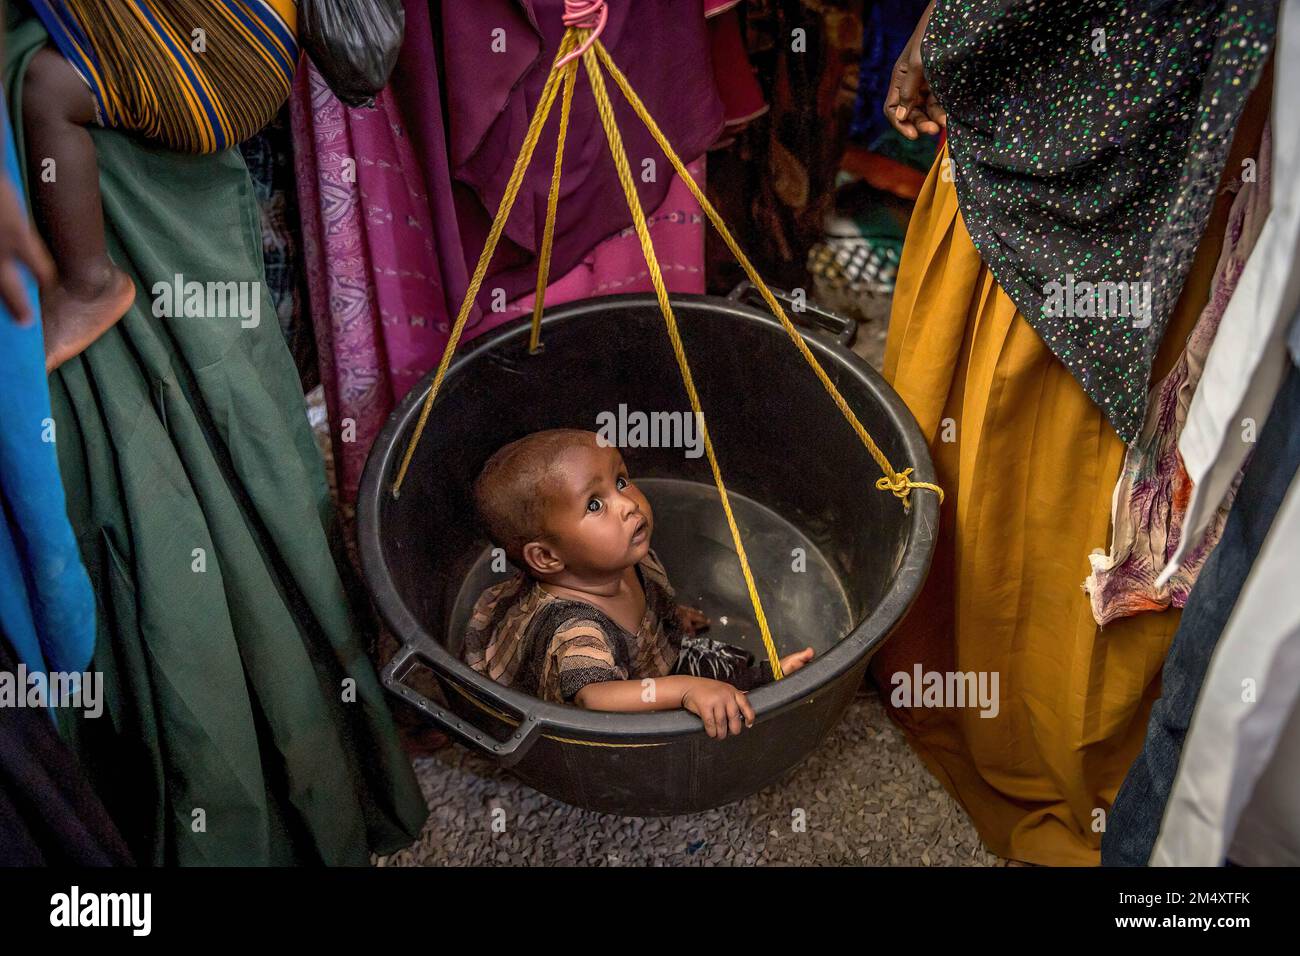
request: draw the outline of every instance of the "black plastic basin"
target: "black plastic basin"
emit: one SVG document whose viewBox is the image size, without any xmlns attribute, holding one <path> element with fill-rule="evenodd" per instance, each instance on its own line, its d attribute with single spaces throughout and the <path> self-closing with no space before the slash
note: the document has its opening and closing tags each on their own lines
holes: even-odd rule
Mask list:
<svg viewBox="0 0 1300 956">
<path fill-rule="evenodd" d="M 699 394 L 780 654 L 811 644 L 818 652 L 811 666 L 749 695 L 758 718 L 753 728 L 720 742 L 707 738 L 697 717 L 684 711 L 620 715 L 546 703 L 495 683 L 466 667 L 457 656 L 467 611 L 480 591 L 499 576 L 489 565 L 489 545 L 474 522 L 469 487 L 485 459 L 503 444 L 536 430 L 561 426 L 596 430 L 600 412 L 690 410 L 654 297 L 639 295 L 586 300 L 550 310 L 543 321 L 543 351 L 529 356 L 527 321 L 505 326 L 466 345 L 451 367 L 401 492 L 395 499 L 389 490 L 433 376 L 406 397 L 374 444 L 363 478 L 358 508 L 360 553 L 368 590 L 403 648 L 383 672 L 385 685 L 467 745 L 498 758 L 532 787 L 573 805 L 625 815 L 669 815 L 716 807 L 758 791 L 804 759 L 835 725 L 863 678 L 870 656 L 888 636 L 919 592 L 931 560 L 939 505 L 931 492 L 914 491 L 910 514 L 893 495 L 874 488 L 880 472 L 773 316 L 732 299 L 681 295 L 673 301 Z M 706 457 L 688 457 L 682 447 L 623 448 L 624 460 L 656 510 L 655 546 L 682 601 L 702 607 L 714 620 L 713 636 L 762 651 Z M 803 337 L 896 469 L 912 466 L 917 480 L 934 481 L 930 456 L 911 414 L 877 372 L 828 334 L 810 329 Z M 420 671 L 434 674 L 447 706 L 421 690 Z"/>
</svg>

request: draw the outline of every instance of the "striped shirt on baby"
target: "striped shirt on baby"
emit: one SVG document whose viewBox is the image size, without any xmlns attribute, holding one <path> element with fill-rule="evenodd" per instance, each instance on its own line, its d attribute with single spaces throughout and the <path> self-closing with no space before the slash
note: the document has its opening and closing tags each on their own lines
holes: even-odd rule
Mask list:
<svg viewBox="0 0 1300 956">
<path fill-rule="evenodd" d="M 463 655 L 466 664 L 496 681 L 553 703 L 569 703 L 587 683 L 666 676 L 675 670 L 684 637 L 677 620 L 675 600 L 666 572 L 653 550 L 636 567 L 646 598 L 646 608 L 639 629 L 634 635 L 589 603 L 551 595 L 536 581 L 521 572 L 485 591 L 475 604 L 467 630 Z"/>
</svg>

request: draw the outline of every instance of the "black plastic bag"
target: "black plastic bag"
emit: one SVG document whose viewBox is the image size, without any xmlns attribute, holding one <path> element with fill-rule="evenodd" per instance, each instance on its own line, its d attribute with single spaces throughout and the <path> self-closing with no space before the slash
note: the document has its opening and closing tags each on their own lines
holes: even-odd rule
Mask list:
<svg viewBox="0 0 1300 956">
<path fill-rule="evenodd" d="M 298 13 L 300 43 L 321 73 L 332 92 L 345 104 L 356 107 L 370 105 L 378 92 L 384 88 L 394 66 L 403 40 L 405 19 L 401 0 L 300 0 Z"/>
</svg>

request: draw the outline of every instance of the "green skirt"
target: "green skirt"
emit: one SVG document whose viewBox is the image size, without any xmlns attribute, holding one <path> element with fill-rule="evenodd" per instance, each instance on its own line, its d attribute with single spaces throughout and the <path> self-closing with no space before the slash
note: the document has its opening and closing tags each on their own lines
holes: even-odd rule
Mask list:
<svg viewBox="0 0 1300 956">
<path fill-rule="evenodd" d="M 138 860 L 158 864 L 368 864 L 371 853 L 392 852 L 417 838 L 427 812 L 361 637 L 344 583 L 322 463 L 309 428 L 297 375 L 265 289 L 257 209 L 247 169 L 237 151 L 185 157 L 114 132 L 94 129 L 110 255 L 137 283 L 137 300 L 123 321 L 51 377 L 57 444 L 71 518 L 97 595 L 99 620 L 94 669 L 103 672 L 106 704 L 102 716 L 67 721 L 64 730 Z M 10 31 L 5 82 L 22 156 L 22 76 L 46 34 L 31 18 Z M 186 316 L 192 281 L 217 291 L 218 316 Z"/>
</svg>

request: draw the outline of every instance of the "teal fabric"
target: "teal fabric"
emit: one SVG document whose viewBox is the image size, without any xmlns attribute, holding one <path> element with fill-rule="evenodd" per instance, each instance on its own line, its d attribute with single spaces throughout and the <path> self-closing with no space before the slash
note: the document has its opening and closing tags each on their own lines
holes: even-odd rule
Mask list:
<svg viewBox="0 0 1300 956">
<path fill-rule="evenodd" d="M 360 864 L 414 841 L 427 813 L 357 626 L 343 581 L 322 463 L 309 428 L 295 370 L 265 290 L 257 209 L 246 167 L 236 150 L 202 157 L 176 154 L 111 131 L 94 130 L 111 256 L 137 283 L 137 301 L 122 321 L 51 379 L 59 453 L 72 522 L 101 607 L 94 667 L 104 671 L 108 713 L 69 727 L 88 772 L 140 861 L 158 864 Z M 151 289 L 179 275 L 187 282 L 257 282 L 262 320 L 253 328 L 233 318 L 156 316 Z M 45 36 L 37 21 L 27 19 L 9 34 L 8 95 L 19 131 L 24 69 Z"/>
</svg>

